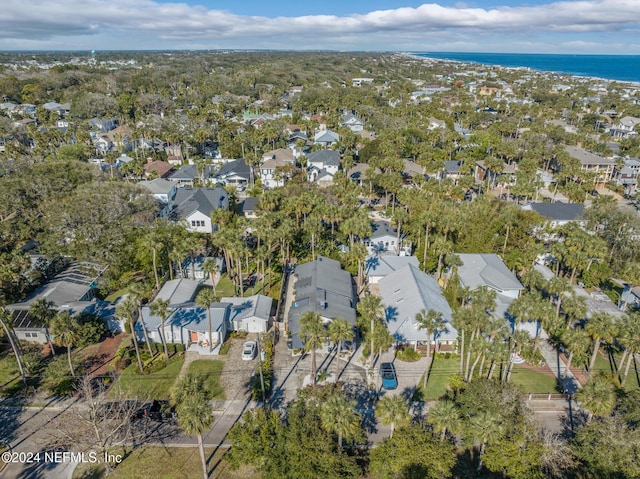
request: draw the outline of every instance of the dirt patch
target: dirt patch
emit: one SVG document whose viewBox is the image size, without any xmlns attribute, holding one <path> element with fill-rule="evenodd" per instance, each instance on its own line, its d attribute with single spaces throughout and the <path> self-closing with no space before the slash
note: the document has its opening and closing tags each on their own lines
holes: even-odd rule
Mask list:
<svg viewBox="0 0 640 479">
<path fill-rule="evenodd" d="M 556 377 L 554 373 L 547 364 L 541 367 L 535 366 L 530 364 L 526 362 L 523 363 L 518 365 L 526 369 L 530 370 L 550 376 L 555 378 Z"/>
<path fill-rule="evenodd" d="M 93 377 L 105 375 L 108 371 L 109 365 L 111 361 L 114 357 L 126 333 L 121 333 L 115 336 L 106 338 L 100 345 L 96 354 L 92 359 L 88 368 L 89 372 Z"/>
</svg>

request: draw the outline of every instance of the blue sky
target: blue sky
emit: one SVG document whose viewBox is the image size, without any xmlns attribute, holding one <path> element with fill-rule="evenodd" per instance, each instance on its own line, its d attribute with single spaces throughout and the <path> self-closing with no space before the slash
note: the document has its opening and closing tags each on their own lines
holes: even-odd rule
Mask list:
<svg viewBox="0 0 640 479">
<path fill-rule="evenodd" d="M 428 3 L 411 0 L 330 0 L 320 1 L 298 0 L 237 0 L 233 1 L 207 0 L 26 0 L 3 0 L 0 12 L 0 50 L 225 49 L 312 49 L 394 51 L 465 51 L 543 53 L 597 53 L 640 54 L 640 0 L 478 0 L 469 2 L 446 0 Z"/>
</svg>

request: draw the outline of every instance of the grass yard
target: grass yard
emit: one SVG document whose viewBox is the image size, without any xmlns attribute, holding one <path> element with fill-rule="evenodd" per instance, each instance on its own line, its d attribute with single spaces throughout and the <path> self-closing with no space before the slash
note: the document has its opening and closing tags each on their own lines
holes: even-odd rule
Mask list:
<svg viewBox="0 0 640 479">
<path fill-rule="evenodd" d="M 594 369 L 594 374 L 598 374 L 602 373 L 606 374 L 615 373 L 620 361 L 622 354 L 617 354 L 612 358 L 599 354 L 597 357 Z M 640 388 L 639 378 L 640 380 L 640 364 L 636 362 L 632 361 L 624 390 L 629 391 Z M 622 374 L 624 374 L 624 367 L 626 367 L 626 358 L 623 367 Z"/>
<path fill-rule="evenodd" d="M 118 395 L 121 390 L 123 397 L 132 398 L 138 398 L 142 400 L 153 399 L 169 399 L 170 390 L 178 376 L 184 361 L 184 357 L 181 353 L 170 358 L 166 367 L 158 371 L 143 375 L 138 374 L 138 366 L 135 360 L 124 370 L 110 392 L 111 396 Z M 164 360 L 161 354 L 156 357 L 156 360 Z"/>
<path fill-rule="evenodd" d="M 211 394 L 210 399 L 215 400 L 225 400 L 225 393 L 220 385 L 219 380 L 224 364 L 222 361 L 214 360 L 203 359 L 199 360 L 195 360 L 188 366 L 188 373 L 193 373 L 203 377 L 206 385 Z"/>
<path fill-rule="evenodd" d="M 11 394 L 22 387 L 23 384 L 20 377 L 19 372 L 15 358 L 12 353 L 6 352 L 0 359 L 0 395 Z"/>
<path fill-rule="evenodd" d="M 219 298 L 225 297 L 232 297 L 236 296 L 236 293 L 234 285 L 230 278 L 225 274 L 220 279 L 216 287 L 216 293 Z"/>
<path fill-rule="evenodd" d="M 557 393 L 557 382 L 554 376 L 528 369 L 519 365 L 515 364 L 511 374 L 511 383 L 520 386 L 525 393 Z"/>
<path fill-rule="evenodd" d="M 460 361 L 459 357 L 454 356 L 448 359 L 436 357 L 433 361 L 428 381 L 426 388 L 420 388 L 424 399 L 429 400 L 439 399 L 441 397 L 447 392 L 447 388 L 449 384 L 449 379 L 451 376 L 459 373 Z M 422 378 L 420 381 L 420 386 L 422 383 Z"/>
<path fill-rule="evenodd" d="M 125 455 L 124 460 L 115 468 L 113 473 L 108 477 L 112 479 L 126 479 L 138 477 L 165 479 L 201 479 L 203 474 L 198 449 L 194 447 L 181 447 L 177 448 L 167 447 L 142 446 L 134 450 L 115 448 L 110 453 Z M 237 471 L 232 471 L 223 458 L 227 450 L 220 448 L 216 450 L 209 448 L 205 448 L 210 477 L 216 479 L 259 479 L 259 475 L 249 467 L 242 467 Z M 79 464 L 74 471 L 72 479 L 103 479 L 107 477 L 101 465 L 86 464 Z"/>
</svg>

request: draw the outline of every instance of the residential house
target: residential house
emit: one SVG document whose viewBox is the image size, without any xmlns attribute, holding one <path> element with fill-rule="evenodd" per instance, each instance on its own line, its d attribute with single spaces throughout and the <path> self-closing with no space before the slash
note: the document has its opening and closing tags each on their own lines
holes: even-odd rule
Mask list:
<svg viewBox="0 0 640 479">
<path fill-rule="evenodd" d="M 289 281 L 293 281 L 293 296 L 287 319 L 289 336 L 288 345 L 289 349 L 301 349 L 304 345 L 304 338 L 300 336 L 300 318 L 306 311 L 312 311 L 320 315 L 324 323 L 328 324 L 334 319 L 341 317 L 348 321 L 350 325 L 355 326 L 357 297 L 355 293 L 355 287 L 350 273 L 342 269 L 338 261 L 318 255 L 318 260 L 297 265 Z"/>
<path fill-rule="evenodd" d="M 456 268 L 461 285 L 472 291 L 484 286 L 496 292 L 496 307 L 492 314 L 496 317 L 503 319 L 509 323 L 512 329 L 526 330 L 533 337 L 544 334 L 539 323 L 530 321 L 526 321 L 516 326 L 514 319 L 507 312 L 510 305 L 520 294 L 524 287 L 517 278 L 507 267 L 499 256 L 495 254 L 457 254 L 462 264 Z"/>
<path fill-rule="evenodd" d="M 216 180 L 225 184 L 238 187 L 246 187 L 252 179 L 251 167 L 246 163 L 244 159 L 238 159 L 224 164 L 216 174 L 215 177 Z"/>
<path fill-rule="evenodd" d="M 171 212 L 169 216 L 173 221 L 186 221 L 187 229 L 192 232 L 207 233 L 211 234 L 214 230 L 214 226 L 211 220 L 211 213 L 218 209 L 228 210 L 229 206 L 229 196 L 225 189 L 221 187 L 213 188 L 181 188 L 177 189 Z"/>
<path fill-rule="evenodd" d="M 442 171 L 441 171 L 439 175 L 441 180 L 448 179 L 452 180 L 456 185 L 461 176 L 461 171 L 462 161 L 456 160 L 447 160 Z"/>
<path fill-rule="evenodd" d="M 153 160 L 148 157 L 147 162 L 144 166 L 145 174 L 147 177 L 155 175 L 160 178 L 165 178 L 169 177 L 174 170 L 172 165 L 167 162 L 158 160 Z"/>
<path fill-rule="evenodd" d="M 419 260 L 414 256 L 377 255 L 367 256 L 365 263 L 365 273 L 367 277 L 368 284 L 376 284 L 385 277 L 409 264 L 419 267 Z"/>
<path fill-rule="evenodd" d="M 196 179 L 203 180 L 205 185 L 211 183 L 216 170 L 215 165 L 203 165 L 203 168 L 199 171 L 198 166 L 194 164 L 187 164 L 180 167 L 174 172 L 167 177 L 167 179 L 177 184 L 178 187 L 189 186 L 193 186 Z"/>
<path fill-rule="evenodd" d="M 158 202 L 160 210 L 159 216 L 166 217 L 170 212 L 172 208 L 177 189 L 176 184 L 163 178 L 157 178 L 149 181 L 147 180 L 140 181 L 138 185 L 146 189 Z"/>
<path fill-rule="evenodd" d="M 360 77 L 358 78 L 352 78 L 352 86 L 356 87 L 360 87 L 363 85 L 367 84 L 371 84 L 374 80 L 373 78 Z"/>
<path fill-rule="evenodd" d="M 253 219 L 257 218 L 256 209 L 259 198 L 257 197 L 248 197 L 243 201 L 242 208 L 242 213 L 246 218 Z"/>
<path fill-rule="evenodd" d="M 416 178 L 425 179 L 425 168 L 417 163 L 409 159 L 404 158 L 403 161 L 403 169 L 401 173 L 403 180 L 404 184 L 414 184 Z"/>
<path fill-rule="evenodd" d="M 579 160 L 581 165 L 581 170 L 595 173 L 594 184 L 595 182 L 596 187 L 600 184 L 604 184 L 612 180 L 615 164 L 615 159 L 602 157 L 584 149 L 572 146 L 564 146 L 569 155 Z"/>
<path fill-rule="evenodd" d="M 617 185 L 623 186 L 625 193 L 632 194 L 638 189 L 638 177 L 640 174 L 640 158 L 627 157 L 624 161 L 624 165 L 622 167 L 616 166 L 614 172 L 614 178 L 613 178 Z"/>
<path fill-rule="evenodd" d="M 96 289 L 98 280 L 105 268 L 95 264 L 83 262 L 74 262 L 67 265 L 49 280 L 38 288 L 24 300 L 18 303 L 7 305 L 7 309 L 12 315 L 15 335 L 18 339 L 41 343 L 47 342 L 45 328 L 30 317 L 29 310 L 33 304 L 42 299 L 52 303 L 52 308 L 59 312 L 67 312 L 74 315 L 82 313 L 92 313 L 104 319 L 110 329 L 118 329 L 113 320 L 113 309 L 109 303 L 97 299 Z"/>
<path fill-rule="evenodd" d="M 421 271 L 416 264 L 410 263 L 380 279 L 378 286 L 385 309 L 385 323 L 396 343 L 418 346 L 428 341 L 435 346 L 436 351 L 441 349 L 454 350 L 457 339 L 457 330 L 451 325 L 452 311 L 436 280 L 429 275 Z M 427 312 L 431 310 L 441 313 L 443 321 L 442 327 L 430 332 L 429 338 L 426 331 L 422 329 L 416 319 L 416 315 L 423 311 Z"/>
<path fill-rule="evenodd" d="M 278 173 L 281 169 L 295 164 L 295 159 L 293 151 L 288 148 L 280 148 L 280 149 L 269 151 L 263 155 L 263 163 L 259 166 L 260 175 L 263 186 L 267 189 L 284 186 L 285 182 L 285 175 L 279 174 Z"/>
<path fill-rule="evenodd" d="M 227 320 L 229 325 L 229 329 L 235 331 L 246 331 L 250 333 L 265 333 L 269 330 L 272 318 L 271 314 L 273 303 L 272 298 L 264 295 L 254 295 L 247 297 L 223 297 L 221 301 L 230 304 Z"/>
<path fill-rule="evenodd" d="M 351 112 L 346 112 L 348 113 L 343 114 L 341 120 L 341 124 L 346 127 L 350 129 L 352 132 L 356 133 L 362 131 L 364 128 L 364 121 L 363 121 Z"/>
<path fill-rule="evenodd" d="M 370 183 L 370 178 L 366 175 L 369 168 L 369 165 L 365 163 L 357 163 L 347 171 L 347 177 L 352 181 L 362 186 L 366 186 L 368 188 L 372 186 Z M 376 172 L 379 174 L 380 170 L 376 168 Z"/>
<path fill-rule="evenodd" d="M 398 256 L 407 256 L 411 255 L 412 245 L 411 241 L 403 234 L 398 235 L 398 229 L 391 226 L 389 222 L 385 221 L 377 221 L 372 223 L 373 232 L 371 236 L 364 239 L 364 244 L 367 249 L 369 255 L 394 254 Z"/>
<path fill-rule="evenodd" d="M 318 182 L 331 183 L 334 175 L 337 173 L 340 167 L 340 156 L 338 152 L 334 150 L 318 150 L 307 155 L 307 179 L 311 182 Z"/>
<path fill-rule="evenodd" d="M 104 155 L 112 149 L 113 143 L 107 135 L 102 135 L 95 138 L 93 142 L 95 150 L 98 155 Z"/>
<path fill-rule="evenodd" d="M 105 133 L 113 130 L 118 127 L 119 121 L 115 118 L 96 118 L 89 119 L 88 125 L 94 130 Z"/>
<path fill-rule="evenodd" d="M 508 187 L 516 184 L 516 173 L 518 170 L 517 163 L 510 163 L 512 164 L 503 163 L 500 169 L 495 171 L 487 166 L 484 160 L 477 161 L 474 176 L 476 183 L 482 182 L 486 180 L 491 184 L 492 183 L 498 186 Z"/>
<path fill-rule="evenodd" d="M 635 117 L 631 116 L 625 116 L 610 128 L 610 132 L 611 136 L 618 138 L 624 139 L 638 134 L 638 129 L 640 129 L 640 118 Z"/>
<path fill-rule="evenodd" d="M 215 303 L 211 304 L 208 311 L 194 302 L 200 282 L 186 279 L 174 279 L 166 282 L 156 297 L 156 300 L 165 300 L 169 302 L 169 314 L 163 326 L 161 317 L 152 315 L 150 305 L 144 306 L 142 310 L 142 322 L 138 321 L 136 325 L 136 334 L 141 341 L 144 337 L 142 329 L 146 328 L 149 339 L 157 343 L 162 342 L 161 328 L 163 329 L 164 337 L 167 343 L 180 343 L 198 352 L 217 354 L 226 337 L 228 324 L 226 318 L 231 303 Z M 211 330 L 209 330 L 209 316 L 211 321 Z"/>
<path fill-rule="evenodd" d="M 331 130 L 327 129 L 320 129 L 315 133 L 314 138 L 314 143 L 323 146 L 324 148 L 328 148 L 334 145 L 340 141 L 340 136 L 336 133 Z"/>
<path fill-rule="evenodd" d="M 570 203 L 564 203 L 560 202 L 550 203 L 538 202 L 540 203 L 530 203 L 522 207 L 522 209 L 527 210 L 534 211 L 544 217 L 547 221 L 547 225 L 553 228 L 561 226 L 574 221 L 581 221 L 584 211 L 584 204 Z"/>
</svg>

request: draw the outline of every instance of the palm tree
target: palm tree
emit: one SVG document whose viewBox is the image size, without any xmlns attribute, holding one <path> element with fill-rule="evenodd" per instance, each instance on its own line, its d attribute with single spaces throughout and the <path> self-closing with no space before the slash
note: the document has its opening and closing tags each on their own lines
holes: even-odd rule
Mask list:
<svg viewBox="0 0 640 479">
<path fill-rule="evenodd" d="M 148 291 L 144 284 L 139 282 L 137 283 L 133 283 L 128 287 L 128 291 L 134 301 L 135 301 L 137 308 L 138 319 L 140 322 L 147 347 L 151 358 L 155 357 L 155 352 L 151 345 L 146 325 L 143 319 L 142 311 L 142 307 L 146 298 Z"/>
<path fill-rule="evenodd" d="M 350 401 L 341 395 L 335 395 L 322 405 L 320 413 L 323 428 L 328 431 L 338 435 L 338 450 L 342 451 L 343 438 L 349 439 L 357 436 L 360 429 L 360 416 L 355 410 L 355 402 Z"/>
<path fill-rule="evenodd" d="M 176 409 L 178 419 L 177 419 L 179 427 L 188 435 L 196 435 L 198 440 L 198 445 L 203 471 L 203 479 L 209 478 L 207 460 L 205 454 L 203 440 L 203 433 L 210 428 L 214 420 L 210 404 L 202 392 L 197 392 L 191 395 L 178 405 Z"/>
<path fill-rule="evenodd" d="M 141 359 L 139 346 L 135 330 L 135 323 L 137 306 L 135 300 L 130 296 L 128 296 L 116 306 L 116 317 L 126 320 L 129 322 L 137 360 L 141 374 L 144 374 L 144 367 Z"/>
<path fill-rule="evenodd" d="M 640 284 L 640 262 L 633 262 L 628 264 L 625 268 L 623 272 L 623 278 L 630 283 L 628 286 L 627 295 L 625 298 L 624 303 L 622 309 L 626 311 L 628 304 L 629 300 L 631 297 L 631 291 L 635 285 Z"/>
<path fill-rule="evenodd" d="M 589 371 L 592 372 L 598 355 L 601 342 L 603 341 L 610 343 L 616 335 L 616 327 L 612 316 L 608 314 L 599 312 L 594 314 L 586 323 L 585 329 L 594 341 L 592 354 L 589 366 Z"/>
<path fill-rule="evenodd" d="M 624 346 L 627 357 L 625 370 L 621 382 L 621 387 L 625 386 L 630 367 L 635 355 L 640 351 L 640 314 L 636 313 L 632 313 L 622 327 L 622 332 L 621 339 Z M 621 368 L 624 358 L 624 356 L 620 363 Z"/>
<path fill-rule="evenodd" d="M 411 419 L 408 402 L 403 397 L 399 395 L 393 396 L 384 396 L 378 403 L 375 410 L 375 415 L 382 424 L 390 426 L 390 437 L 392 437 L 396 426 L 400 427 L 404 427 L 408 425 Z"/>
<path fill-rule="evenodd" d="M 326 331 L 320 315 L 312 311 L 306 311 L 300 318 L 300 336 L 305 338 L 305 350 L 310 351 L 311 353 L 311 380 L 312 384 L 316 384 L 316 377 L 317 373 L 316 366 L 316 350 L 318 347 L 320 340 L 325 337 Z"/>
<path fill-rule="evenodd" d="M 212 336 L 212 328 L 211 313 L 210 309 L 212 304 L 217 301 L 217 299 L 214 294 L 212 290 L 208 288 L 204 288 L 197 294 L 196 299 L 196 303 L 201 307 L 205 309 L 207 313 L 208 327 L 208 331 L 209 347 L 210 353 L 213 349 Z"/>
<path fill-rule="evenodd" d="M 339 317 L 336 318 L 329 324 L 328 329 L 329 336 L 336 346 L 337 346 L 335 359 L 336 365 L 336 381 L 339 374 L 339 360 L 344 340 L 350 341 L 354 338 L 354 332 L 352 326 L 346 319 Z"/>
<path fill-rule="evenodd" d="M 470 429 L 472 434 L 481 444 L 479 455 L 479 462 L 477 470 L 480 471 L 482 468 L 482 458 L 484 454 L 487 442 L 501 435 L 504 428 L 501 419 L 494 413 L 487 411 L 482 411 L 482 412 L 470 418 Z"/>
<path fill-rule="evenodd" d="M 569 352 L 569 354 L 563 377 L 566 379 L 570 370 L 572 362 L 576 356 L 583 359 L 586 355 L 590 342 L 588 335 L 581 329 L 576 329 L 572 328 L 564 332 L 561 337 L 564 344 Z"/>
<path fill-rule="evenodd" d="M 427 340 L 427 359 L 431 358 L 431 335 L 435 336 L 437 330 L 441 329 L 444 322 L 443 313 L 431 309 L 427 312 L 424 308 L 416 314 L 415 318 L 419 329 L 425 329 Z M 423 387 L 426 387 L 429 368 L 428 364 L 423 381 Z"/>
<path fill-rule="evenodd" d="M 458 410 L 452 401 L 444 400 L 440 400 L 428 411 L 427 422 L 432 425 L 434 432 L 440 433 L 442 442 L 445 439 L 447 430 L 455 430 L 459 426 L 460 418 Z"/>
<path fill-rule="evenodd" d="M 54 342 L 59 345 L 67 348 L 67 357 L 71 375 L 75 378 L 75 373 L 71 356 L 71 349 L 80 339 L 80 335 L 79 326 L 75 318 L 67 312 L 57 314 L 53 319 L 52 324 L 52 330 L 54 334 Z"/>
<path fill-rule="evenodd" d="M 207 274 L 211 277 L 211 281 L 214 294 L 216 296 L 216 288 L 215 279 L 216 275 L 220 272 L 220 267 L 219 267 L 217 259 L 207 258 L 204 262 L 202 266 L 203 272 Z"/>
<path fill-rule="evenodd" d="M 56 313 L 54 307 L 55 303 L 48 301 L 44 298 L 37 299 L 29 309 L 29 315 L 34 317 L 38 323 L 44 325 L 45 329 L 45 334 L 53 356 L 55 356 L 55 349 L 49 333 L 49 329 L 50 323 Z"/>
<path fill-rule="evenodd" d="M 604 417 L 609 415 L 614 411 L 616 400 L 616 396 L 613 384 L 604 378 L 600 377 L 596 377 L 587 382 L 584 386 L 576 395 L 576 399 L 588 412 L 587 422 L 590 422 L 594 416 Z"/>
<path fill-rule="evenodd" d="M 370 359 L 371 357 L 370 368 L 373 369 L 375 353 L 374 334 L 376 321 L 384 317 L 384 306 L 380 297 L 369 294 L 365 296 L 360 301 L 357 306 L 357 309 L 365 321 L 370 321 L 370 328 L 369 332 L 370 336 Z"/>
<path fill-rule="evenodd" d="M 23 382 L 26 386 L 26 377 L 21 358 L 21 352 L 19 344 L 14 337 L 14 334 L 12 324 L 12 317 L 10 312 L 2 306 L 0 309 L 0 323 L 9 341 L 15 356 L 18 367 Z"/>
<path fill-rule="evenodd" d="M 167 298 L 166 300 L 161 299 L 157 299 L 150 304 L 150 311 L 152 315 L 160 317 L 161 319 L 160 333 L 164 351 L 165 357 L 168 361 L 169 357 L 168 350 L 165 335 L 165 325 L 166 321 L 171 314 L 171 310 L 169 308 L 170 302 Z"/>
</svg>

